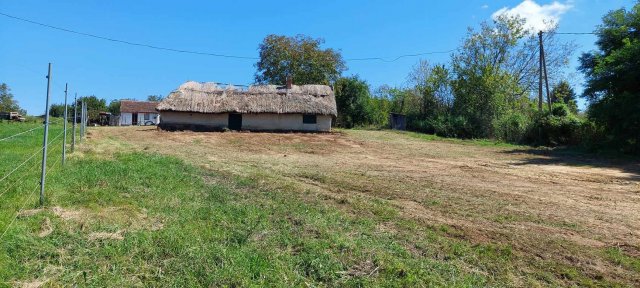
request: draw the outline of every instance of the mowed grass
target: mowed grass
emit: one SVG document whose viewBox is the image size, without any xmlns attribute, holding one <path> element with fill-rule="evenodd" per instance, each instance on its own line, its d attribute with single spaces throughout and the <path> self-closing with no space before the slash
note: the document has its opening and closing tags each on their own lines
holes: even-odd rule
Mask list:
<svg viewBox="0 0 640 288">
<path fill-rule="evenodd" d="M 0 185 L 0 234 L 4 232 L 7 226 L 13 221 L 17 212 L 23 207 L 32 206 L 38 195 L 37 190 L 39 185 L 42 165 L 43 143 L 44 128 L 42 128 L 42 123 L 36 122 L 19 123 L 2 121 L 0 125 L 0 139 L 6 140 L 0 141 Z M 63 134 L 63 126 L 61 119 L 54 118 L 50 120 L 56 124 L 50 125 L 49 132 L 47 155 L 47 169 L 57 169 L 61 160 Z M 71 142 L 71 123 L 69 125 L 67 144 Z M 5 139 L 13 134 L 18 136 Z M 25 131 L 29 132 L 17 135 Z"/>
<path fill-rule="evenodd" d="M 332 208 L 297 201 L 281 191 L 261 191 L 258 184 L 248 178 L 231 180 L 196 169 L 173 158 L 158 155 L 133 153 L 120 154 L 109 160 L 99 160 L 88 157 L 71 161 L 64 169 L 51 174 L 48 183 L 49 198 L 47 207 L 19 218 L 1 242 L 0 279 L 9 284 L 45 282 L 52 285 L 122 286 L 264 286 L 326 286 L 398 285 L 403 286 L 476 286 L 496 282 L 500 279 L 486 274 L 509 259 L 510 250 L 489 246 L 473 246 L 444 237 L 444 229 L 426 229 L 419 231 L 427 237 L 421 245 L 434 248 L 431 252 L 446 261 L 421 256 L 410 250 L 390 231 L 379 231 L 376 226 L 379 219 L 365 219 L 347 216 Z M 454 260 L 461 255 L 473 258 L 474 262 L 487 264 L 487 272 L 464 268 L 464 261 Z M 49 235 L 39 236 L 44 230 L 51 230 Z M 415 228 L 413 222 L 401 223 Z M 379 217 L 387 217 L 383 211 Z"/>
<path fill-rule="evenodd" d="M 143 152 L 111 153 L 82 146 L 78 154 L 71 156 L 66 166 L 52 169 L 47 180 L 47 203 L 43 209 L 38 208 L 36 197 L 20 215 L 0 241 L 0 287 L 25 285 L 98 287 L 109 286 L 246 287 L 279 286 L 359 287 L 368 286 L 412 287 L 539 286 L 625 286 L 605 279 L 595 279 L 572 266 L 549 260 L 533 261 L 507 244 L 480 243 L 469 241 L 464 232 L 453 226 L 428 224 L 402 216 L 394 205 L 382 198 L 351 197 L 336 201 L 325 199 L 311 191 L 300 193 L 300 187 L 289 182 L 265 183 L 266 176 L 256 172 L 239 175 L 196 166 L 173 157 Z M 637 258 L 628 257 L 622 250 L 609 249 L 604 256 L 630 270 L 637 269 Z M 300 177 L 320 182 L 328 181 L 328 175 L 300 170 Z M 16 207 L 3 208 L 3 214 L 15 215 Z M 347 213 L 341 206 L 353 207 L 358 213 Z M 7 225 L 0 221 L 0 230 Z"/>
<path fill-rule="evenodd" d="M 12 286 L 27 285 L 67 286 L 75 284 L 83 286 L 273 286 L 352 286 L 375 285 L 402 286 L 476 286 L 502 282 L 499 275 L 493 276 L 510 257 L 510 249 L 485 245 L 472 245 L 446 236 L 450 231 L 443 227 L 424 228 L 410 221 L 395 223 L 422 235 L 423 243 L 411 243 L 418 248 L 407 247 L 410 235 L 398 235 L 394 228 L 381 228 L 379 224 L 394 216 L 394 211 L 383 202 L 360 204 L 369 205 L 375 216 L 363 218 L 345 214 L 318 201 L 312 202 L 292 198 L 286 185 L 281 189 L 263 190 L 255 179 L 219 175 L 194 167 L 172 157 L 146 153 L 120 153 L 107 159 L 86 153 L 80 157 L 71 156 L 65 167 L 51 167 L 47 180 L 47 200 L 44 208 L 38 208 L 37 193 L 20 186 L 3 196 L 1 229 L 7 231 L 0 242 L 0 285 Z M 34 133 L 8 144 L 1 155 L 7 159 L 21 159 L 35 148 L 42 134 Z M 21 174 L 20 178 L 33 185 L 38 178 L 39 168 Z M 486 267 L 484 272 L 467 267 L 470 261 Z M 57 127 L 52 127 L 51 134 L 56 135 Z"/>
</svg>

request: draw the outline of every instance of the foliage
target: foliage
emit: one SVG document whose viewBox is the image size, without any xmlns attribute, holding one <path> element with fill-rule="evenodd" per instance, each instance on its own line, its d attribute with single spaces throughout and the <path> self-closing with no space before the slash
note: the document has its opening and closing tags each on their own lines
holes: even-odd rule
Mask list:
<svg viewBox="0 0 640 288">
<path fill-rule="evenodd" d="M 78 99 L 78 103 L 81 103 L 83 101 L 87 103 L 88 118 L 90 122 L 99 121 L 99 113 L 102 112 L 107 111 L 106 100 L 99 98 L 94 95 L 89 96 L 83 96 Z M 78 106 L 81 107 L 81 105 Z"/>
<path fill-rule="evenodd" d="M 521 63 L 518 55 L 521 50 L 519 44 L 529 34 L 524 30 L 522 19 L 501 17 L 492 24 L 483 23 L 478 32 L 471 31 L 460 50 L 452 57 L 454 76 L 453 87 L 455 95 L 454 104 L 454 113 L 467 119 L 472 125 L 473 137 L 487 138 L 495 136 L 494 124 L 508 114 L 526 107 L 529 101 L 525 83 L 520 81 L 523 76 L 514 72 L 514 67 L 531 69 L 531 63 Z"/>
<path fill-rule="evenodd" d="M 0 83 L 0 112 L 18 112 L 23 115 L 26 115 L 26 111 L 20 108 L 18 102 L 14 99 L 14 95 L 11 93 L 11 89 L 9 87 L 6 83 Z"/>
<path fill-rule="evenodd" d="M 551 92 L 551 103 L 565 103 L 573 115 L 578 113 L 577 101 L 576 100 L 577 96 L 574 90 L 570 85 L 568 81 L 563 80 L 556 84 L 553 88 Z"/>
<path fill-rule="evenodd" d="M 158 102 L 162 101 L 165 98 L 161 95 L 148 95 L 147 97 L 147 101 L 151 101 Z"/>
<path fill-rule="evenodd" d="M 113 99 L 115 100 L 111 100 L 111 101 L 107 107 L 107 111 L 113 114 L 114 115 L 119 115 L 120 113 L 120 109 L 121 101 L 117 99 Z"/>
<path fill-rule="evenodd" d="M 322 39 L 314 39 L 310 37 L 302 35 L 297 35 L 293 37 L 274 35 L 268 35 L 259 46 L 260 59 L 256 64 L 257 71 L 255 77 L 257 83 L 285 85 L 288 74 L 292 77 L 293 83 L 301 85 L 306 84 L 329 84 L 337 80 L 346 68 L 344 61 L 340 53 L 330 48 L 324 49 L 320 47 L 325 41 Z"/>
<path fill-rule="evenodd" d="M 541 113 L 537 113 L 532 124 L 529 128 L 527 138 L 528 142 L 551 146 L 564 145 L 576 145 L 580 143 L 583 136 L 583 130 L 584 121 L 571 113 L 570 109 L 565 103 L 555 103 L 552 108 L 552 112 L 546 111 Z"/>
<path fill-rule="evenodd" d="M 64 104 L 51 104 L 49 110 L 49 115 L 52 117 L 64 117 L 64 112 L 65 108 Z"/>
<path fill-rule="evenodd" d="M 511 143 L 522 143 L 525 139 L 525 137 L 531 124 L 531 118 L 527 115 L 523 113 L 519 112 L 513 112 L 513 111 L 506 114 L 495 120 L 493 124 L 496 138 Z"/>
<path fill-rule="evenodd" d="M 609 145 L 630 153 L 640 153 L 640 81 L 640 68 L 640 7 L 640 3 L 636 3 L 630 10 L 622 9 L 612 11 L 603 17 L 603 22 L 597 29 L 598 39 L 596 43 L 600 50 L 583 54 L 580 59 L 581 63 L 580 69 L 584 74 L 587 80 L 584 95 L 590 102 L 587 116 L 606 132 Z"/>
<path fill-rule="evenodd" d="M 339 78 L 334 85 L 335 94 L 338 111 L 337 125 L 348 128 L 352 128 L 358 126 L 369 125 L 372 121 L 371 96 L 369 92 L 369 85 L 357 76 Z"/>
</svg>

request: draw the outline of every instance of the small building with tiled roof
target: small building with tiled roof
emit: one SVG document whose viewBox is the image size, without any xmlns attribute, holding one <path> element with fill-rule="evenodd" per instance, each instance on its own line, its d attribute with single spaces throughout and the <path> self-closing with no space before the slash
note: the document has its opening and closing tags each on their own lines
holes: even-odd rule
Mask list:
<svg viewBox="0 0 640 288">
<path fill-rule="evenodd" d="M 121 100 L 120 105 L 120 126 L 137 125 L 156 125 L 159 123 L 160 119 L 159 115 L 156 109 L 159 103 L 160 102 L 146 101 Z"/>
</svg>

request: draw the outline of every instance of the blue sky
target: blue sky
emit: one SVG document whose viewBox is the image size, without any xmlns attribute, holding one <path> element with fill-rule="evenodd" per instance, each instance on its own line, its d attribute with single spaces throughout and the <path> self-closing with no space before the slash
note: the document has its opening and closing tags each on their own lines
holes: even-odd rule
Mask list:
<svg viewBox="0 0 640 288">
<path fill-rule="evenodd" d="M 506 1 L 467 0 L 435 1 L 208 1 L 64 1 L 0 0 L 0 12 L 60 27 L 133 42 L 214 53 L 256 57 L 258 45 L 267 34 L 304 35 L 325 38 L 325 46 L 339 49 L 345 58 L 379 57 L 392 58 L 399 55 L 433 51 L 448 51 L 459 46 L 469 27 L 476 27 L 480 22 L 488 20 L 499 10 L 525 15 L 533 27 L 542 17 L 556 18 L 563 32 L 591 32 L 607 11 L 633 5 L 634 0 L 581 0 L 559 1 L 529 0 Z M 123 98 L 144 99 L 151 94 L 166 95 L 183 82 L 189 80 L 244 84 L 252 83 L 255 71 L 254 60 L 231 59 L 169 52 L 130 46 L 58 31 L 0 16 L 0 81 L 8 84 L 19 103 L 31 114 L 43 113 L 46 90 L 46 70 L 48 61 L 53 63 L 52 103 L 62 103 L 65 82 L 69 82 L 71 95 L 93 95 L 110 100 Z M 434 62 L 448 62 L 449 55 L 443 54 L 403 58 L 394 62 L 372 61 L 348 61 L 347 75 L 358 74 L 374 88 L 384 84 L 403 86 L 410 68 L 421 58 Z M 593 49 L 594 36 L 562 36 L 575 41 L 579 51 L 574 55 L 570 70 L 574 72 L 580 52 Z M 573 75 L 573 84 L 580 91 L 580 76 Z"/>
</svg>

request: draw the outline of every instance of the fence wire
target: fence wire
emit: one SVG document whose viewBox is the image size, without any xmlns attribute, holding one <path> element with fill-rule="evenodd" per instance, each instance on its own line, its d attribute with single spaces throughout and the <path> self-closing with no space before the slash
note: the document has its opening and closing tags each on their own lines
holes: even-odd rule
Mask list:
<svg viewBox="0 0 640 288">
<path fill-rule="evenodd" d="M 21 213 L 25 208 L 30 200 L 37 196 L 37 191 L 40 186 L 40 182 L 38 180 L 35 187 L 28 193 L 20 206 L 18 210 L 7 225 L 4 230 L 0 236 L 0 240 L 4 237 Z M 60 162 L 62 157 L 57 157 L 58 159 L 54 161 L 52 165 L 48 165 L 45 175 L 46 177 Z M 65 133 L 63 131 L 45 145 L 48 147 L 53 144 L 57 144 L 56 140 Z M 4 195 L 7 192 L 12 188 L 18 186 L 14 184 L 9 188 L 3 192 L 0 196 Z M 35 165 L 30 169 L 28 170 L 27 174 L 33 171 L 34 167 L 35 168 L 39 166 Z M 56 151 L 55 147 L 47 153 L 49 153 Z M 17 183 L 23 184 L 27 183 L 23 181 L 21 182 L 15 182 Z M 43 151 L 44 147 L 38 151 L 38 152 Z M 60 150 L 63 148 L 57 149 L 57 150 Z M 45 155 L 48 157 L 50 155 Z"/>
<path fill-rule="evenodd" d="M 30 193 L 34 195 L 27 195 L 20 208 L 10 222 L 6 227 L 3 232 L 0 236 L 0 240 L 1 240 L 18 217 L 22 211 L 23 211 L 27 204 L 29 199 L 34 198 L 31 196 L 36 195 L 35 193 L 39 187 L 39 182 Z"/>
<path fill-rule="evenodd" d="M 41 125 L 36 127 L 35 127 L 26 131 L 21 132 L 4 138 L 0 139 L 0 142 L 2 142 L 13 138 L 26 133 L 39 129 L 44 127 L 46 125 Z"/>
<path fill-rule="evenodd" d="M 6 179 L 32 159 L 40 153 L 43 152 L 41 151 L 45 148 L 43 145 L 43 147 L 39 149 L 39 150 L 32 154 L 27 159 L 17 166 L 11 171 L 1 178 L 0 179 L 0 183 Z M 51 145 L 51 143 L 61 136 L 64 132 L 64 131 L 59 134 L 47 144 L 47 147 Z"/>
</svg>

